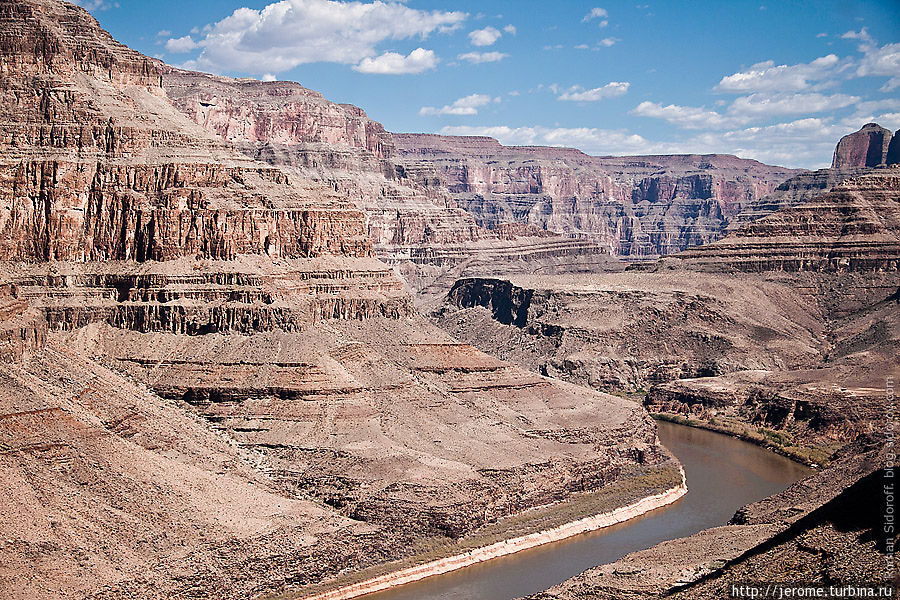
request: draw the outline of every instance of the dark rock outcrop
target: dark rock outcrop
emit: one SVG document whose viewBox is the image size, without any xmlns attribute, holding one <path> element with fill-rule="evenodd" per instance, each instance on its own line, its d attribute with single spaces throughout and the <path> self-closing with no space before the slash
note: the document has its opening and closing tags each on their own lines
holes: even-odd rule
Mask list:
<svg viewBox="0 0 900 600">
<path fill-rule="evenodd" d="M 900 129 L 892 136 L 889 146 L 886 158 L 886 164 L 891 165 L 900 164 Z"/>
</svg>

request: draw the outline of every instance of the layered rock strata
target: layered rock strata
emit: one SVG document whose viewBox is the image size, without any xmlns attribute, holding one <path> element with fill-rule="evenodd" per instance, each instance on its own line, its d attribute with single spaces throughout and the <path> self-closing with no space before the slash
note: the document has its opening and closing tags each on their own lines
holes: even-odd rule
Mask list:
<svg viewBox="0 0 900 600">
<path fill-rule="evenodd" d="M 677 258 L 693 264 L 711 266 L 720 265 L 746 272 L 778 271 L 851 272 L 897 272 L 900 267 L 900 168 L 892 167 L 844 181 L 827 193 L 749 224 L 724 239 L 698 249 L 687 250 Z"/>
<path fill-rule="evenodd" d="M 427 188 L 437 190 L 446 187 L 456 203 L 474 216 L 478 224 L 490 229 L 507 222 L 521 222 L 552 230 L 589 238 L 616 255 L 638 258 L 668 254 L 721 237 L 729 220 L 746 205 L 767 194 L 797 171 L 723 155 L 592 157 L 570 148 L 504 147 L 492 138 L 443 136 L 419 134 L 394 134 L 404 170 Z"/>
<path fill-rule="evenodd" d="M 0 148 L 0 230 L 0 357 L 0 468 L 7 502 L 0 523 L 0 589 L 16 598 L 124 598 L 247 597 L 331 582 L 358 570 L 445 551 L 467 536 L 481 536 L 506 515 L 615 490 L 627 478 L 641 496 L 657 493 L 653 483 L 677 467 L 660 446 L 646 411 L 634 403 L 538 376 L 455 341 L 418 317 L 400 281 L 373 254 L 366 213 L 357 206 L 351 186 L 311 172 L 312 166 L 279 168 L 249 157 L 175 108 L 165 90 L 174 72 L 115 42 L 83 8 L 53 0 L 0 0 Z M 319 161 L 333 144 L 344 155 L 388 160 L 384 133 L 353 108 L 337 109 L 295 86 L 274 87 L 274 97 L 317 106 L 325 120 L 296 133 L 298 140 L 321 130 Z M 295 142 L 262 118 L 251 129 L 279 144 Z M 385 178 L 357 189 L 387 189 L 395 184 Z M 348 114 L 357 117 L 358 129 L 345 129 Z M 234 89 L 245 84 L 205 78 Z"/>
<path fill-rule="evenodd" d="M 720 275 L 698 275 L 684 271 L 649 273 L 628 271 L 608 274 L 516 275 L 500 279 L 474 278 L 458 280 L 443 305 L 432 312 L 432 319 L 455 336 L 507 359 L 551 375 L 607 391 L 624 392 L 649 389 L 651 385 L 685 377 L 707 376 L 745 369 L 800 368 L 818 363 L 825 349 L 822 324 L 815 316 L 816 304 L 784 281 L 742 281 Z"/>
</svg>

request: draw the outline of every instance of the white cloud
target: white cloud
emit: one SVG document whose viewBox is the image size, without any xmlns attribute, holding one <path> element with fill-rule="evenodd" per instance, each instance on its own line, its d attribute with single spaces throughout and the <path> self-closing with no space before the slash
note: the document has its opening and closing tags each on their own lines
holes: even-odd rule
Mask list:
<svg viewBox="0 0 900 600">
<path fill-rule="evenodd" d="M 415 10 L 397 2 L 371 1 L 340 2 L 333 0 L 279 0 L 260 9 L 240 8 L 224 19 L 204 29 L 205 37 L 196 42 L 203 50 L 196 59 L 185 63 L 186 67 L 216 72 L 233 71 L 256 74 L 283 72 L 305 63 L 324 62 L 358 65 L 358 70 L 377 68 L 386 62 L 397 62 L 394 57 L 379 56 L 378 45 L 384 41 L 426 37 L 433 32 L 443 33 L 458 28 L 467 17 L 465 12 Z"/>
<path fill-rule="evenodd" d="M 840 94 L 826 95 L 815 93 L 805 94 L 780 94 L 776 95 L 754 94 L 737 98 L 728 109 L 728 113 L 733 115 L 764 118 L 777 115 L 794 114 L 808 114 L 840 109 L 859 101 L 859 97 Z"/>
<path fill-rule="evenodd" d="M 74 4 L 78 5 L 89 11 L 104 11 L 113 8 L 119 8 L 119 2 L 110 2 L 106 0 L 72 0 Z"/>
<path fill-rule="evenodd" d="M 620 40 L 617 38 L 608 37 L 603 39 L 598 42 L 598 46 L 610 47 Z"/>
<path fill-rule="evenodd" d="M 469 38 L 472 45 L 479 46 L 489 46 L 496 42 L 502 35 L 500 31 L 493 27 L 490 26 L 483 29 L 473 31 L 469 33 Z"/>
<path fill-rule="evenodd" d="M 857 76 L 885 76 L 890 78 L 880 91 L 887 92 L 892 91 L 900 87 L 900 43 L 894 43 L 879 47 L 870 47 L 866 48 L 864 57 L 860 61 L 856 72 Z"/>
<path fill-rule="evenodd" d="M 267 73 L 263 75 L 262 74 L 261 81 L 267 82 L 270 82 L 277 81 L 277 77 L 274 75 L 269 73 Z"/>
<path fill-rule="evenodd" d="M 590 154 L 600 155 L 617 154 L 633 154 L 662 151 L 666 151 L 667 146 L 653 143 L 638 135 L 622 130 L 607 130 L 595 128 L 551 128 L 539 126 L 516 127 L 500 126 L 477 127 L 473 126 L 446 126 L 441 129 L 441 133 L 447 135 L 468 135 L 493 137 L 506 145 L 541 145 L 559 147 L 576 147 Z"/>
<path fill-rule="evenodd" d="M 172 31 L 164 29 L 157 32 L 157 37 L 168 37 L 172 35 Z"/>
<path fill-rule="evenodd" d="M 393 52 L 386 52 L 375 58 L 365 58 L 357 65 L 352 68 L 356 71 L 369 74 L 417 74 L 436 67 L 438 60 L 433 51 L 421 48 L 417 48 L 406 56 Z"/>
<path fill-rule="evenodd" d="M 511 35 L 516 35 L 517 31 L 516 27 L 511 24 L 507 24 L 503 29 L 503 31 Z"/>
<path fill-rule="evenodd" d="M 609 22 L 605 19 L 608 17 L 608 13 L 604 8 L 594 7 L 582 20 L 582 22 L 588 22 L 594 19 L 602 19 L 599 24 L 600 27 L 605 27 Z"/>
<path fill-rule="evenodd" d="M 197 48 L 198 45 L 189 34 L 180 38 L 175 38 L 167 40 L 165 44 L 165 47 L 167 51 L 175 53 L 182 53 L 189 52 Z"/>
<path fill-rule="evenodd" d="M 668 105 L 646 101 L 641 103 L 630 112 L 634 115 L 662 119 L 683 129 L 707 129 L 714 130 L 741 127 L 756 121 L 765 121 L 782 115 L 819 113 L 847 107 L 859 101 L 859 97 L 840 94 L 826 95 L 817 93 L 795 94 L 778 94 L 770 95 L 758 93 L 739 97 L 733 101 L 724 113 L 702 107 L 681 106 L 672 104 Z"/>
<path fill-rule="evenodd" d="M 843 39 L 852 39 L 859 40 L 863 43 L 871 43 L 875 40 L 868 34 L 866 27 L 862 27 L 860 31 L 856 32 L 851 30 L 844 33 L 841 37 Z"/>
<path fill-rule="evenodd" d="M 630 114 L 647 117 L 663 119 L 683 129 L 721 129 L 740 126 L 745 123 L 746 119 L 739 119 L 725 116 L 717 112 L 701 107 L 680 106 L 672 104 L 664 106 L 658 103 L 646 101 L 641 103 L 631 111 Z"/>
<path fill-rule="evenodd" d="M 456 100 L 451 104 L 438 108 L 427 106 L 420 108 L 419 115 L 474 115 L 478 114 L 478 108 L 491 103 L 492 99 L 491 95 L 478 94 L 476 93 Z M 499 102 L 499 98 L 493 100 Z"/>
<path fill-rule="evenodd" d="M 718 91 L 736 93 L 759 92 L 780 92 L 801 91 L 809 89 L 813 86 L 813 82 L 821 81 L 834 77 L 843 64 L 834 53 L 816 59 L 809 63 L 804 63 L 793 65 L 776 65 L 771 60 L 755 64 L 747 70 L 723 77 L 715 88 Z"/>
<path fill-rule="evenodd" d="M 457 56 L 458 59 L 467 61 L 473 64 L 477 64 L 500 61 L 509 56 L 508 54 L 494 51 L 490 52 L 486 52 L 482 53 L 478 52 L 472 52 L 461 54 Z"/>
<path fill-rule="evenodd" d="M 621 96 L 627 93 L 630 83 L 628 82 L 611 82 L 606 85 L 588 90 L 584 90 L 581 86 L 574 86 L 563 92 L 557 99 L 563 101 L 591 102 L 609 98 Z"/>
<path fill-rule="evenodd" d="M 585 50 L 589 49 L 589 46 L 586 44 L 579 44 L 575 46 L 574 45 L 574 49 Z"/>
</svg>

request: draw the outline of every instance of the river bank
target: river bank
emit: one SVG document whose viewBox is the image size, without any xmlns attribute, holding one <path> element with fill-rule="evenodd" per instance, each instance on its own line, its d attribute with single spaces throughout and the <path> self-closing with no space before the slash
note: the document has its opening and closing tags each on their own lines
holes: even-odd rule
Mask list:
<svg viewBox="0 0 900 600">
<path fill-rule="evenodd" d="M 582 519 L 548 530 L 506 540 L 460 554 L 402 570 L 338 589 L 307 596 L 302 600 L 348 600 L 453 571 L 546 544 L 563 540 L 586 532 L 593 531 L 621 523 L 675 502 L 687 493 L 687 482 L 682 468 L 681 473 L 682 480 L 680 484 L 661 493 L 645 497 L 629 505 L 604 513 Z"/>
<path fill-rule="evenodd" d="M 664 422 L 659 422 L 659 439 L 683 464 L 688 482 L 689 492 L 676 502 L 625 522 L 473 565 L 469 567 L 365 596 L 365 600 L 452 600 L 462 598 L 477 598 L 481 600 L 509 600 L 541 592 L 600 564 L 615 562 L 628 553 L 653 547 L 663 541 L 685 537 L 709 528 L 725 525 L 742 506 L 775 494 L 812 472 L 805 467 L 778 455 L 732 437 Z"/>
<path fill-rule="evenodd" d="M 658 421 L 663 421 L 673 423 L 687 427 L 695 428 L 730 436 L 758 446 L 767 450 L 814 469 L 820 469 L 829 462 L 829 458 L 824 452 L 822 448 L 816 447 L 787 445 L 781 442 L 777 432 L 754 426 L 748 423 L 732 421 L 721 421 L 693 418 L 679 414 L 663 412 L 651 412 L 651 417 Z"/>
</svg>

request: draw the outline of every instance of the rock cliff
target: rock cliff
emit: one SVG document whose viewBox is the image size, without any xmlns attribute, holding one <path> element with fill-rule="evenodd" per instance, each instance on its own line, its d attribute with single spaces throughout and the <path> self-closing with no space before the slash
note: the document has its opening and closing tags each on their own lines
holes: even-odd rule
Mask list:
<svg viewBox="0 0 900 600">
<path fill-rule="evenodd" d="M 746 205 L 767 194 L 797 171 L 723 155 L 592 157 L 570 148 L 505 147 L 490 138 L 408 134 L 393 134 L 404 169 L 426 187 L 446 186 L 456 203 L 474 216 L 478 224 L 491 230 L 506 222 L 524 222 L 546 229 L 591 239 L 615 255 L 640 258 L 669 254 L 723 236 L 728 221 Z"/>
<path fill-rule="evenodd" d="M 712 267 L 718 265 L 743 271 L 817 271 L 828 272 L 851 271 L 897 272 L 900 267 L 900 167 L 890 167 L 844 181 L 829 192 L 797 205 L 777 212 L 749 224 L 723 239 L 700 248 L 688 250 L 677 256 L 681 261 Z"/>
<path fill-rule="evenodd" d="M 880 165 L 888 164 L 887 159 L 892 135 L 891 131 L 882 127 L 875 123 L 868 123 L 858 131 L 843 137 L 839 142 L 835 150 L 832 167 L 836 169 L 859 167 L 876 167 Z"/>
<path fill-rule="evenodd" d="M 390 137 L 353 107 L 339 107 L 294 84 L 263 85 L 174 71 L 119 44 L 82 8 L 54 0 L 0 0 L 0 469 L 5 499 L 0 521 L 0 589 L 12 598 L 240 598 L 335 582 L 342 574 L 447 553 L 468 539 L 495 541 L 505 536 L 499 520 L 527 509 L 611 492 L 653 495 L 661 474 L 676 472 L 644 408 L 624 400 L 542 377 L 457 342 L 420 318 L 392 269 L 373 256 L 372 223 L 385 228 L 379 243 L 471 242 L 481 231 L 459 208 L 446 208 L 405 185 L 391 166 Z M 230 103 L 223 90 L 252 97 L 255 104 Z M 447 227 L 429 219 L 437 214 L 459 218 Z M 615 496 L 626 505 L 638 498 Z M 274 119 L 287 111 L 298 118 Z"/>
</svg>

